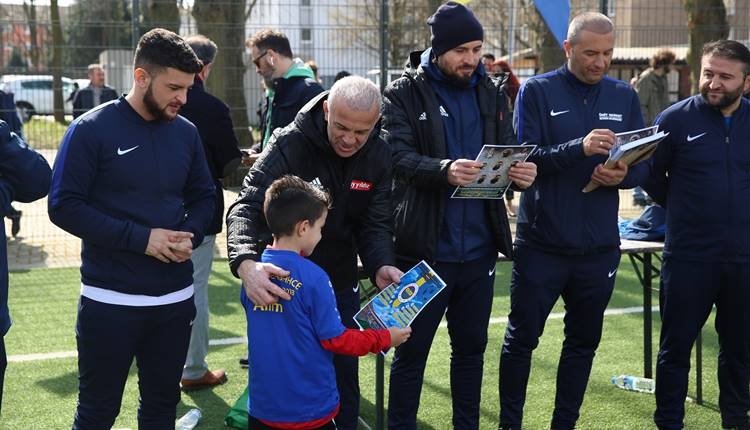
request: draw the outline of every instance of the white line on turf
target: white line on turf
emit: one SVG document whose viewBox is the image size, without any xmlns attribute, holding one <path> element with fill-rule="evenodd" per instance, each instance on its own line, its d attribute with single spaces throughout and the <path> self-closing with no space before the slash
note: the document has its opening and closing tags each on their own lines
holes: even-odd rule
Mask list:
<svg viewBox="0 0 750 430">
<path fill-rule="evenodd" d="M 39 353 L 12 355 L 8 356 L 8 362 L 27 362 L 78 357 L 76 351 L 59 351 L 61 352 Z M 233 338 L 213 339 L 209 341 L 209 345 L 213 346 L 224 345 L 233 345 L 246 343 L 246 337 L 231 337 Z M 625 308 L 606 309 L 605 316 L 641 313 L 643 308 L 641 307 L 629 307 Z M 490 318 L 490 325 L 501 324 L 507 323 L 507 317 Z M 562 319 L 565 314 L 561 312 L 559 313 L 551 313 L 547 319 Z M 447 327 L 447 322 L 443 321 L 439 326 L 443 328 Z M 658 312 L 658 306 L 652 306 L 652 312 Z"/>
</svg>

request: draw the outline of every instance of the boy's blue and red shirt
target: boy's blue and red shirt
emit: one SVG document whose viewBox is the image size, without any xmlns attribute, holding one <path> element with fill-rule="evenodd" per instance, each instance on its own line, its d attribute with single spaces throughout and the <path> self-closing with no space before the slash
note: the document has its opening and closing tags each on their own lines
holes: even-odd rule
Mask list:
<svg viewBox="0 0 750 430">
<path fill-rule="evenodd" d="M 343 334 L 345 330 L 336 307 L 334 292 L 327 274 L 313 262 L 292 251 L 265 249 L 260 260 L 289 270 L 290 275 L 284 278 L 272 278 L 273 282 L 288 292 L 292 299 L 265 306 L 255 306 L 241 289 L 241 300 L 247 314 L 249 359 L 248 408 L 249 414 L 257 419 L 280 423 L 308 422 L 330 415 L 338 407 L 339 399 L 333 362 L 333 354 L 322 347 L 320 341 L 335 338 Z"/>
</svg>

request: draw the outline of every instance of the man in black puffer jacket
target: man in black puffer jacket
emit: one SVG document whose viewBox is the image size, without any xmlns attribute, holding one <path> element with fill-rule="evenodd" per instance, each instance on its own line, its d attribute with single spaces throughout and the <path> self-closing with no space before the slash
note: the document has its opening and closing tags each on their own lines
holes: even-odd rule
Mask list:
<svg viewBox="0 0 750 430">
<path fill-rule="evenodd" d="M 483 36 L 482 26 L 470 10 L 459 4 L 448 1 L 428 21 L 432 30 L 432 47 L 421 53 L 413 53 L 403 77 L 391 83 L 384 94 L 383 133 L 393 152 L 394 166 L 395 243 L 399 269 L 408 269 L 421 259 L 427 260 L 448 285 L 419 315 L 412 324 L 413 331 L 410 340 L 396 350 L 391 370 L 388 419 L 390 429 L 416 429 L 416 417 L 426 361 L 434 334 L 446 310 L 452 349 L 451 360 L 451 388 L 453 404 L 453 429 L 477 429 L 479 425 L 479 410 L 484 354 L 493 293 L 495 267 L 498 251 L 511 258 L 511 234 L 503 200 L 450 199 L 455 186 L 470 184 L 478 178 L 482 163 L 474 161 L 484 144 L 516 144 L 503 85 L 506 76 L 488 77 L 480 61 Z M 519 163 L 510 169 L 509 176 L 520 190 L 530 186 L 537 173 L 533 163 Z"/>
<path fill-rule="evenodd" d="M 356 328 L 352 317 L 359 309 L 359 296 L 357 258 L 358 253 L 366 271 L 380 288 L 399 280 L 402 274 L 395 266 L 391 223 L 391 150 L 379 137 L 380 92 L 372 82 L 360 77 L 350 76 L 337 82 L 328 93 L 324 93 L 311 100 L 299 113 L 292 124 L 273 133 L 268 146 L 246 176 L 239 198 L 229 209 L 227 220 L 229 262 L 232 273 L 242 279 L 246 294 L 255 305 L 265 306 L 280 299 L 289 299 L 289 295 L 269 281 L 269 275 L 287 276 L 288 272 L 267 263 L 259 263 L 262 251 L 272 240 L 263 213 L 264 193 L 274 180 L 290 173 L 326 189 L 332 197 L 333 205 L 328 213 L 321 240 L 309 258 L 327 272 L 332 282 L 339 312 L 345 327 Z M 358 365 L 356 357 L 336 355 L 334 359 L 341 405 L 336 421 L 339 429 L 356 430 L 359 406 Z"/>
</svg>

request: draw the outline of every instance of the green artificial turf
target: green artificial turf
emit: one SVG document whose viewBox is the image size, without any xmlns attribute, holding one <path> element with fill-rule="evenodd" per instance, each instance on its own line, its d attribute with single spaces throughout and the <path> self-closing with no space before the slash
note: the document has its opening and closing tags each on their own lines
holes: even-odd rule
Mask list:
<svg viewBox="0 0 750 430">
<path fill-rule="evenodd" d="M 10 308 L 15 324 L 5 338 L 7 352 L 12 359 L 24 358 L 29 361 L 11 361 L 7 369 L 0 429 L 70 429 L 77 398 L 77 362 L 75 358 L 35 358 L 29 354 L 75 353 L 74 327 L 80 282 L 77 268 L 65 269 L 39 269 L 10 273 Z M 642 317 L 640 313 L 606 316 L 603 339 L 595 361 L 578 425 L 578 429 L 651 429 L 654 404 L 653 395 L 624 391 L 611 386 L 610 379 L 615 374 L 641 374 L 643 369 Z M 247 378 L 246 370 L 239 368 L 238 359 L 246 354 L 246 344 L 230 343 L 211 346 L 208 360 L 211 368 L 225 368 L 230 380 L 220 387 L 182 395 L 178 416 L 195 406 L 202 408 L 204 417 L 199 429 L 223 429 L 223 417 L 244 388 Z M 548 429 L 554 400 L 556 368 L 562 339 L 562 319 L 549 319 L 539 347 L 534 354 L 525 412 L 525 429 Z M 418 417 L 420 429 L 451 429 L 449 365 L 450 350 L 447 330 L 441 327 L 436 335 L 428 364 Z M 496 291 L 489 334 L 481 408 L 481 429 L 497 429 L 498 403 L 498 360 L 509 304 L 508 292 L 510 263 L 499 263 L 497 271 Z M 245 337 L 245 318 L 238 297 L 238 282 L 233 278 L 224 262 L 216 260 L 210 282 L 211 340 Z M 704 332 L 704 394 L 706 405 L 686 404 L 686 429 L 720 429 L 720 418 L 715 405 L 718 395 L 716 384 L 716 339 L 711 320 Z M 623 257 L 610 310 L 642 306 L 642 292 L 629 261 Z M 363 397 L 361 415 L 374 429 L 375 419 L 375 357 L 369 356 L 361 360 L 360 377 Z M 125 392 L 120 415 L 115 424 L 114 429 L 136 429 L 137 383 L 133 367 Z M 654 352 L 657 346 L 659 324 L 658 313 L 654 313 Z M 558 303 L 552 313 L 563 312 L 563 306 Z M 694 372 L 691 372 L 691 391 L 694 391 Z M 388 378 L 389 356 L 386 360 L 386 382 Z"/>
</svg>

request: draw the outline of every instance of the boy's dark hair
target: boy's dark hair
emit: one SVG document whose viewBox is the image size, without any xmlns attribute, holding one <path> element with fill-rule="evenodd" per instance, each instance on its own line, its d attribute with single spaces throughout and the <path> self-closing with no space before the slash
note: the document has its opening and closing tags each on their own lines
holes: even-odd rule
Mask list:
<svg viewBox="0 0 750 430">
<path fill-rule="evenodd" d="M 188 36 L 185 40 L 193 50 L 204 66 L 213 62 L 216 56 L 218 48 L 214 42 L 204 35 L 198 34 L 199 35 Z"/>
<path fill-rule="evenodd" d="M 286 175 L 274 181 L 266 191 L 263 209 L 269 229 L 275 237 L 293 235 L 296 224 L 306 220 L 313 223 L 322 216 L 325 210 L 330 209 L 331 205 L 331 196 L 325 191 L 316 187 L 294 175 Z"/>
<path fill-rule="evenodd" d="M 284 33 L 270 29 L 264 29 L 254 34 L 254 35 L 247 39 L 246 44 L 248 48 L 255 46 L 260 52 L 270 49 L 283 56 L 288 58 L 292 58 L 293 54 L 291 49 L 289 40 Z"/>
<path fill-rule="evenodd" d="M 750 50 L 742 43 L 732 40 L 720 40 L 707 43 L 703 46 L 702 56 L 711 55 L 731 60 L 734 60 L 743 63 L 743 69 L 745 76 L 750 75 Z"/>
<path fill-rule="evenodd" d="M 173 68 L 185 73 L 197 73 L 201 71 L 203 65 L 186 41 L 178 35 L 168 30 L 160 28 L 155 28 L 144 34 L 139 40 L 134 57 L 134 68 L 142 68 L 152 75 L 157 74 L 168 68 Z"/>
</svg>

